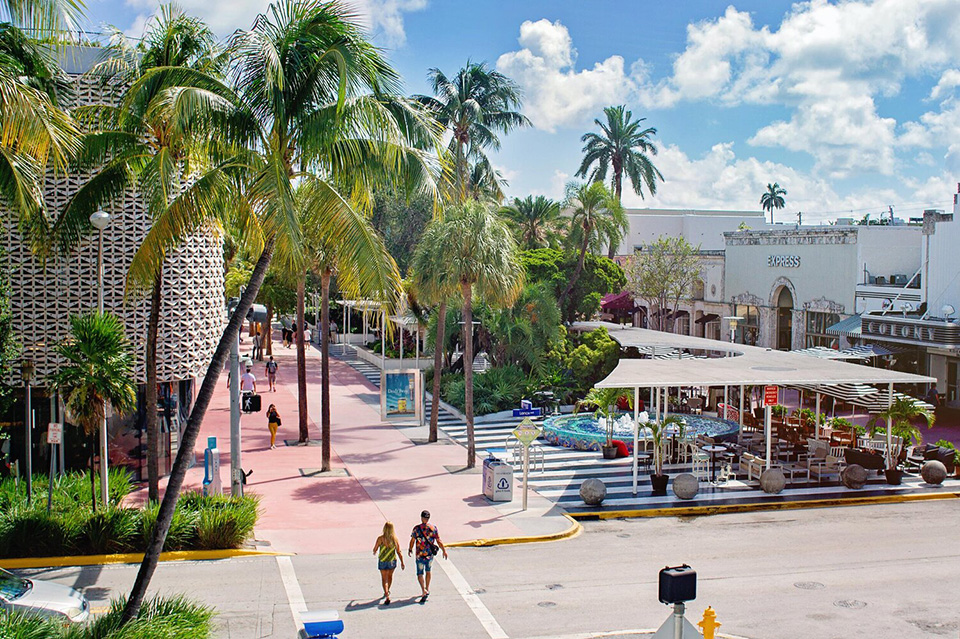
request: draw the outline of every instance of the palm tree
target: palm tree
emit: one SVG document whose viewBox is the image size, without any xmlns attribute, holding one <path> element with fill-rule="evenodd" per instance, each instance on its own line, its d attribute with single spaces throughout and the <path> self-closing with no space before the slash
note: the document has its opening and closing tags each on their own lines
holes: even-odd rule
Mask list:
<svg viewBox="0 0 960 639">
<path fill-rule="evenodd" d="M 94 456 L 97 434 L 105 416 L 107 402 L 111 405 L 115 413 L 122 415 L 136 409 L 136 388 L 134 378 L 134 356 L 120 320 L 112 314 L 91 313 L 70 318 L 71 332 L 69 338 L 54 348 L 65 361 L 51 378 L 52 385 L 60 390 L 66 410 L 91 439 L 90 471 L 93 508 L 96 509 L 96 484 L 94 476 Z M 108 495 L 102 495 L 104 507 L 108 502 Z"/>
<path fill-rule="evenodd" d="M 565 300 L 575 286 L 583 270 L 587 249 L 596 248 L 605 240 L 609 241 L 615 234 L 625 232 L 628 227 L 626 217 L 618 201 L 602 183 L 598 181 L 590 183 L 572 183 L 568 185 L 564 208 L 571 211 L 569 239 L 579 252 L 577 265 L 566 288 L 557 302 L 563 309 Z"/>
<path fill-rule="evenodd" d="M 487 207 L 475 202 L 469 202 L 448 213 L 449 217 L 443 224 L 447 231 L 446 260 L 447 277 L 459 284 L 463 305 L 463 353 L 465 392 L 465 410 L 468 436 L 467 467 L 474 468 L 476 459 L 473 414 L 473 320 L 472 309 L 474 293 L 492 308 L 508 306 L 514 302 L 522 290 L 524 275 L 516 244 L 510 231 Z"/>
<path fill-rule="evenodd" d="M 624 105 L 605 107 L 606 124 L 595 118 L 595 124 L 602 130 L 601 134 L 590 132 L 583 135 L 581 141 L 585 143 L 582 151 L 585 155 L 575 176 L 586 178 L 593 182 L 603 182 L 612 167 L 612 189 L 618 203 L 622 203 L 622 177 L 625 172 L 630 180 L 633 191 L 642 197 L 644 185 L 651 195 L 656 194 L 657 180 L 663 181 L 663 176 L 649 157 L 657 155 L 658 150 L 652 139 L 658 131 L 651 127 L 641 129 L 644 118 L 634 120 L 631 113 Z M 608 257 L 613 258 L 616 248 L 614 244 L 610 244 Z"/>
<path fill-rule="evenodd" d="M 81 138 L 82 150 L 73 167 L 77 169 L 99 168 L 92 178 L 74 194 L 53 229 L 64 253 L 73 248 L 91 228 L 88 220 L 91 213 L 105 206 L 122 201 L 129 188 L 142 198 L 153 224 L 133 260 L 127 282 L 128 291 L 150 290 L 151 305 L 147 323 L 145 416 L 147 439 L 148 499 L 159 500 L 159 473 L 157 401 L 157 344 L 162 304 L 163 263 L 167 251 L 198 228 L 191 221 L 180 222 L 185 200 L 202 200 L 206 209 L 203 218 L 213 221 L 218 215 L 214 204 L 226 191 L 215 183 L 218 174 L 204 175 L 207 168 L 216 164 L 204 140 L 193 134 L 181 112 L 184 102 L 190 99 L 190 93 L 163 81 L 161 77 L 141 85 L 136 83 L 152 70 L 181 67 L 209 77 L 210 83 L 222 74 L 225 62 L 216 45 L 215 36 L 206 24 L 171 5 L 165 5 L 149 24 L 143 41 L 134 49 L 122 32 L 116 31 L 102 61 L 90 71 L 93 76 L 102 78 L 102 82 L 131 87 L 119 106 L 98 105 L 74 110 L 78 120 L 93 126 L 93 130 Z"/>
<path fill-rule="evenodd" d="M 11 23 L 27 31 L 37 32 L 40 37 L 55 36 L 76 27 L 83 16 L 84 3 L 80 0 L 0 0 L 0 21 Z"/>
<path fill-rule="evenodd" d="M 529 125 L 529 120 L 519 112 L 522 100 L 519 88 L 510 78 L 489 68 L 486 63 L 476 63 L 469 61 L 450 79 L 438 68 L 429 69 L 428 77 L 434 96 L 415 96 L 416 100 L 427 107 L 446 130 L 453 134 L 448 145 L 453 159 L 454 200 L 463 202 L 468 196 L 468 185 L 470 181 L 470 160 L 479 163 L 486 160 L 484 149 L 498 150 L 500 146 L 499 132 L 505 134 L 516 128 Z"/>
<path fill-rule="evenodd" d="M 312 217 L 323 209 L 313 205 L 313 198 L 317 196 L 313 184 L 298 188 L 297 195 L 309 266 L 321 276 L 321 324 L 317 328 L 321 335 L 321 411 L 322 471 L 330 471 L 331 445 L 330 385 L 329 360 L 330 290 L 332 277 L 336 275 L 338 288 L 347 295 L 369 299 L 389 299 L 397 295 L 401 286 L 399 270 L 383 241 L 366 217 L 352 209 L 353 214 L 344 216 L 342 222 L 354 225 L 356 241 L 349 245 L 329 241 L 323 232 L 323 224 Z"/>
<path fill-rule="evenodd" d="M 424 304 L 436 305 L 436 334 L 434 340 L 434 360 L 431 411 L 428 442 L 436 442 L 438 437 L 438 421 L 444 349 L 444 335 L 446 326 L 448 301 L 457 294 L 459 283 L 452 277 L 448 268 L 449 230 L 443 220 L 436 219 L 428 225 L 420 239 L 410 265 L 410 278 L 418 300 Z"/>
<path fill-rule="evenodd" d="M 889 423 L 892 436 L 900 437 L 902 442 L 898 450 L 889 452 L 888 464 L 890 468 L 896 468 L 899 459 L 905 447 L 912 441 L 914 445 L 922 444 L 922 434 L 915 424 L 918 420 L 922 420 L 926 423 L 928 428 L 932 428 L 935 422 L 935 414 L 909 398 L 901 397 L 895 399 L 887 409 L 874 416 L 868 424 L 871 430 L 871 437 L 878 432 L 885 432 Z"/>
<path fill-rule="evenodd" d="M 469 163 L 469 169 L 467 181 L 465 187 L 467 197 L 476 201 L 499 205 L 505 198 L 504 189 L 509 185 L 507 180 L 502 175 L 501 171 L 494 168 L 486 156 L 480 156 L 475 162 Z"/>
<path fill-rule="evenodd" d="M 222 84 L 197 86 L 189 111 L 199 123 L 216 123 L 222 136 L 242 146 L 220 173 L 235 167 L 243 172 L 241 197 L 230 202 L 238 214 L 245 214 L 249 250 L 259 252 L 249 283 L 227 325 L 198 392 L 160 507 L 155 527 L 123 615 L 123 624 L 136 617 L 168 532 L 193 447 L 231 345 L 236 340 L 244 318 L 260 288 L 276 249 L 284 262 L 295 267 L 305 259 L 304 243 L 294 196 L 294 184 L 310 185 L 317 229 L 330 243 L 351 248 L 359 243 L 357 226 L 344 221 L 355 213 L 350 201 L 367 200 L 372 186 L 392 178 L 412 189 L 435 193 L 436 160 L 420 148 L 435 139 L 436 132 L 417 109 L 397 98 L 397 74 L 356 25 L 357 18 L 342 5 L 314 0 L 282 0 L 257 17 L 251 30 L 234 33 L 230 46 L 233 89 Z M 196 75 L 179 69 L 174 75 L 188 82 Z M 388 307 L 397 300 L 386 299 Z"/>
<path fill-rule="evenodd" d="M 500 209 L 499 214 L 506 219 L 514 229 L 516 238 L 521 249 L 526 250 L 549 246 L 551 236 L 555 233 L 555 228 L 560 216 L 560 204 L 539 194 L 536 198 L 529 194 L 526 199 L 514 198 L 513 203 Z"/>
<path fill-rule="evenodd" d="M 778 183 L 768 184 L 767 191 L 760 197 L 760 203 L 764 211 L 769 212 L 771 217 L 771 224 L 774 224 L 774 209 L 784 209 L 785 201 L 783 196 L 787 195 L 787 191 L 780 187 Z"/>
</svg>

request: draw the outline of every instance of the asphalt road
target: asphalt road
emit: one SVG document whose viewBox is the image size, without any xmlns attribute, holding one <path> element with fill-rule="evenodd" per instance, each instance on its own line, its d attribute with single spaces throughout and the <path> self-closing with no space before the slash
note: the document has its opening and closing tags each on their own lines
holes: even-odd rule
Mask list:
<svg viewBox="0 0 960 639">
<path fill-rule="evenodd" d="M 431 598 L 422 606 L 415 601 L 419 592 L 412 563 L 396 577 L 391 607 L 378 606 L 379 578 L 372 554 L 254 558 L 161 564 L 153 583 L 158 592 L 188 594 L 217 607 L 220 637 L 232 639 L 296 637 L 291 600 L 296 608 L 301 595 L 307 609 L 338 609 L 346 623 L 345 638 L 579 638 L 614 632 L 619 636 L 639 636 L 632 631 L 657 628 L 670 610 L 657 602 L 657 573 L 662 566 L 689 563 L 699 572 L 698 597 L 687 609 L 694 623 L 708 604 L 715 608 L 724 633 L 758 639 L 958 637 L 960 623 L 957 607 L 960 577 L 960 504 L 948 501 L 684 518 L 588 522 L 579 538 L 555 543 L 452 550 L 446 566 L 435 565 Z M 135 565 L 22 571 L 82 588 L 98 610 L 133 583 Z"/>
</svg>

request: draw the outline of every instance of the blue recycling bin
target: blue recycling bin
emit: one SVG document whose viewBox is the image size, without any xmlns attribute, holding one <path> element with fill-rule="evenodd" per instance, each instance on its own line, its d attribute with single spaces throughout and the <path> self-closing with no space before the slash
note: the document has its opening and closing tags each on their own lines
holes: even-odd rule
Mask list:
<svg viewBox="0 0 960 639">
<path fill-rule="evenodd" d="M 327 639 L 335 637 L 341 633 L 344 629 L 343 621 L 339 617 L 338 611 L 334 610 L 324 610 L 322 611 L 310 611 L 302 613 L 301 620 L 304 626 L 300 634 L 303 639 Z"/>
</svg>

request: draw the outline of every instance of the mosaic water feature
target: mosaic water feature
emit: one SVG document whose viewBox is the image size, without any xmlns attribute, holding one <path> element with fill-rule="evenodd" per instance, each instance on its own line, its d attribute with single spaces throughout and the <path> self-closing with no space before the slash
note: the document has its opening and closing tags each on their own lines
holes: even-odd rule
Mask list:
<svg viewBox="0 0 960 639">
<path fill-rule="evenodd" d="M 600 427 L 597 419 L 591 414 L 553 416 L 544 420 L 543 436 L 549 443 L 563 447 L 581 450 L 599 451 L 606 442 L 606 429 Z M 739 428 L 737 422 L 705 416 L 684 414 L 678 416 L 686 422 L 686 432 L 695 435 L 705 435 L 720 441 L 736 439 Z M 620 422 L 616 422 L 613 431 L 613 439 L 623 441 L 631 454 L 633 446 L 633 433 L 632 422 L 625 426 Z M 641 439 L 652 439 L 652 434 L 648 428 L 642 428 L 639 435 Z"/>
</svg>

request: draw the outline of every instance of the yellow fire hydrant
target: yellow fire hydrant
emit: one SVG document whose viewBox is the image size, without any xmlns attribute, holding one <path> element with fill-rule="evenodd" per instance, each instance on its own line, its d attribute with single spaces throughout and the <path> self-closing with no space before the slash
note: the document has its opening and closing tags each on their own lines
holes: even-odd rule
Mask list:
<svg viewBox="0 0 960 639">
<path fill-rule="evenodd" d="M 704 639 L 714 639 L 715 637 L 716 631 L 722 624 L 716 621 L 716 613 L 712 607 L 708 607 L 704 612 L 702 620 L 697 624 L 702 631 Z"/>
</svg>

